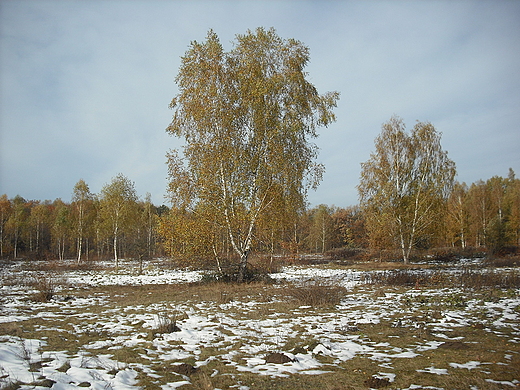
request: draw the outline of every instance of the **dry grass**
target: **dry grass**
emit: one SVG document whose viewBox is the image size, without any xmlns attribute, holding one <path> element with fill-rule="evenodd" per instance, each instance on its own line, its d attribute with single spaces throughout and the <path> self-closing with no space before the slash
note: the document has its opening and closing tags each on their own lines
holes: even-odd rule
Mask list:
<svg viewBox="0 0 520 390">
<path fill-rule="evenodd" d="M 356 262 L 355 264 L 347 268 L 352 268 L 360 271 L 364 271 L 369 272 L 369 271 L 392 270 L 400 270 L 421 269 L 425 269 L 438 268 L 438 265 L 428 264 L 426 263 L 422 264 L 410 263 L 406 264 L 401 261 L 381 261 L 383 262 L 375 261 L 368 262 Z"/>
<path fill-rule="evenodd" d="M 58 288 L 59 287 L 64 284 L 64 281 L 60 278 L 50 273 L 38 273 L 34 278 L 31 284 L 33 288 L 37 290 L 37 293 L 32 296 L 33 300 L 40 302 L 47 302 L 51 300 L 55 295 Z"/>
<path fill-rule="evenodd" d="M 284 290 L 288 296 L 298 301 L 302 305 L 310 306 L 314 308 L 319 307 L 327 307 L 334 306 L 340 303 L 343 298 L 345 297 L 346 291 L 344 287 L 328 284 L 321 282 L 312 281 L 301 285 L 292 284 Z"/>
<path fill-rule="evenodd" d="M 181 330 L 177 325 L 177 315 L 158 314 L 157 319 L 156 325 L 151 331 L 152 337 L 158 334 L 165 334 L 169 333 L 178 332 Z"/>
<path fill-rule="evenodd" d="M 293 317 L 300 305 L 312 306 L 313 315 L 322 316 L 337 312 L 336 305 L 347 296 L 353 300 L 360 298 L 375 302 L 390 292 L 404 298 L 395 302 L 398 313 L 377 323 L 360 324 L 344 331 L 344 336 L 357 336 L 361 342 L 381 351 L 395 350 L 405 351 L 430 342 L 445 342 L 429 324 L 439 319 L 444 311 L 465 310 L 467 300 L 481 300 L 483 308 L 486 302 L 495 302 L 509 294 L 508 288 L 518 288 L 518 273 L 513 272 L 504 274 L 488 272 L 484 275 L 469 269 L 458 275 L 449 276 L 438 270 L 422 273 L 400 263 L 389 263 L 397 268 L 372 279 L 372 283 L 349 292 L 340 287 L 317 282 L 300 285 L 272 285 L 267 283 L 235 284 L 225 283 L 97 287 L 86 290 L 71 289 L 52 293 L 71 297 L 102 296 L 105 302 L 66 313 L 66 306 L 52 306 L 34 310 L 27 309 L 34 317 L 22 322 L 0 324 L 0 335 L 12 335 L 45 340 L 44 351 L 68 351 L 71 356 L 78 353 L 84 345 L 97 341 L 112 341 L 116 335 L 105 329 L 98 329 L 88 314 L 128 312 L 138 310 L 144 314 L 149 307 L 167 306 L 174 308 L 187 304 L 195 306 L 203 302 L 214 308 L 208 316 L 218 314 L 221 305 L 233 302 L 260 302 L 256 309 L 247 312 L 232 308 L 226 313 L 241 321 Z M 520 355 L 517 344 L 510 341 L 518 338 L 515 330 L 496 326 L 483 312 L 474 311 L 470 325 L 456 327 L 448 334 L 452 338 L 462 338 L 459 345 L 455 344 L 423 351 L 415 358 L 389 358 L 385 361 L 374 359 L 372 355 L 361 353 L 338 365 L 330 356 L 315 356 L 324 365 L 319 369 L 330 372 L 319 375 L 292 375 L 276 378 L 238 371 L 220 357 L 222 351 L 209 345 L 202 350 L 198 361 L 216 356 L 190 376 L 191 384 L 181 387 L 187 389 L 237 388 L 243 385 L 256 390 L 287 389 L 366 390 L 370 380 L 383 372 L 396 373 L 395 381 L 385 388 L 409 388 L 412 384 L 442 388 L 468 389 L 472 387 L 482 389 L 509 388 L 486 380 L 509 381 L 520 378 Z M 148 339 L 136 346 L 113 349 L 109 346 L 90 351 L 94 354 L 111 356 L 122 365 L 142 364 L 154 371 L 154 376 L 141 371 L 138 376 L 138 384 L 144 389 L 156 389 L 167 383 L 180 380 L 180 376 L 172 371 L 172 364 L 181 363 L 195 364 L 195 357 L 179 361 L 148 360 L 144 357 L 153 347 L 153 340 Z M 283 341 L 279 346 L 280 350 L 293 353 L 306 353 L 320 342 L 302 328 L 292 327 L 299 335 Z M 152 332 L 167 333 L 183 319 L 181 311 L 158 311 L 156 327 Z M 460 289 L 456 292 L 434 295 L 418 293 L 406 294 L 416 287 L 432 289 L 466 285 L 472 289 Z M 480 361 L 483 365 L 471 370 L 452 367 L 449 363 L 465 364 L 469 361 Z M 38 311 L 53 312 L 62 316 L 68 314 L 66 323 L 52 317 L 37 318 Z M 450 375 L 439 375 L 418 371 L 430 367 L 447 370 Z M 247 339 L 231 341 L 228 350 L 237 350 L 241 345 L 254 342 Z M 136 334 L 149 332 L 139 323 L 134 323 L 128 332 Z M 87 328 L 92 330 L 78 334 L 76 327 Z M 342 311 L 358 310 L 359 307 L 346 308 L 342 305 Z M 61 371 L 66 371 L 71 367 L 65 363 Z M 385 263 L 370 263 L 381 267 Z"/>
<path fill-rule="evenodd" d="M 408 269 L 392 270 L 375 273 L 365 274 L 365 283 L 380 285 L 418 287 L 436 288 L 445 287 L 459 287 L 477 290 L 485 288 L 494 288 L 505 289 L 520 288 L 520 272 L 516 270 L 512 270 L 505 272 L 496 272 L 492 270 L 478 270 L 467 268 L 459 272 L 453 272 L 449 273 L 438 270 L 425 272 L 417 269 Z"/>
</svg>

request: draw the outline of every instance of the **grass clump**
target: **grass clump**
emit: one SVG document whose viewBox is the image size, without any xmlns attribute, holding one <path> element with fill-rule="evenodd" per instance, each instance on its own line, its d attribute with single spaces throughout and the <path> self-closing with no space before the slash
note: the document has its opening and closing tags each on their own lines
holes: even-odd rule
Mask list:
<svg viewBox="0 0 520 390">
<path fill-rule="evenodd" d="M 314 307 L 319 307 L 334 306 L 339 304 L 346 294 L 345 288 L 341 286 L 328 284 L 320 282 L 311 281 L 301 285 L 292 285 L 287 288 L 287 294 L 292 298 L 298 301 L 302 305 Z"/>
<path fill-rule="evenodd" d="M 181 330 L 177 325 L 177 315 L 170 316 L 163 314 L 158 314 L 157 319 L 156 325 L 151 331 L 153 336 L 160 334 L 166 334 L 176 332 L 180 332 Z"/>
<path fill-rule="evenodd" d="M 460 281 L 460 283 L 463 287 L 478 290 L 491 287 L 495 288 L 508 289 L 520 288 L 520 273 L 516 270 L 505 272 L 496 272 L 493 270 L 489 270 L 481 271 L 469 269 L 465 269 L 456 276 Z"/>
<path fill-rule="evenodd" d="M 449 277 L 447 274 L 440 271 L 429 271 L 405 269 L 398 269 L 392 270 L 364 274 L 365 282 L 369 284 L 393 286 L 420 287 L 441 287 L 449 284 Z"/>
<path fill-rule="evenodd" d="M 58 279 L 47 274 L 39 274 L 34 277 L 32 284 L 32 287 L 37 291 L 32 297 L 33 300 L 39 302 L 49 302 L 55 295 L 60 282 Z"/>
<path fill-rule="evenodd" d="M 459 287 L 476 290 L 480 290 L 484 288 L 490 288 L 511 289 L 520 288 L 520 274 L 517 270 L 513 270 L 506 272 L 495 272 L 492 270 L 481 270 L 466 268 L 461 271 L 454 273 L 443 272 L 442 270 L 426 270 L 400 269 L 369 273 L 365 274 L 365 283 L 370 284 L 392 286 L 439 288 L 444 287 L 458 288 Z"/>
<path fill-rule="evenodd" d="M 201 279 L 201 284 L 216 283 L 238 283 L 240 279 L 240 275 L 238 269 L 235 267 L 228 268 L 215 271 L 210 271 L 204 274 Z M 272 284 L 276 281 L 270 276 L 269 270 L 257 267 L 248 267 L 245 272 L 242 279 L 242 283 L 255 283 L 262 282 Z"/>
</svg>

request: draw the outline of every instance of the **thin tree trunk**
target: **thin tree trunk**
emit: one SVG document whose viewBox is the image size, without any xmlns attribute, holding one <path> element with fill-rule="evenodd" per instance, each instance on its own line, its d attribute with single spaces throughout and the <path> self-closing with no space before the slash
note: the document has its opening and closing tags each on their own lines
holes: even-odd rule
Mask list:
<svg viewBox="0 0 520 390">
<path fill-rule="evenodd" d="M 239 265 L 239 269 L 238 282 L 241 283 L 245 281 L 245 275 L 247 267 L 248 262 L 249 250 L 245 250 L 241 255 L 240 263 Z"/>
<path fill-rule="evenodd" d="M 16 228 L 15 231 L 15 235 L 14 252 L 14 259 L 18 258 L 17 257 L 18 238 L 18 234 Z"/>
<path fill-rule="evenodd" d="M 408 264 L 409 260 L 409 252 L 408 252 L 405 244 L 403 235 L 401 234 L 400 240 L 401 242 L 401 247 L 403 259 L 404 264 Z"/>
<path fill-rule="evenodd" d="M 217 250 L 217 249 L 214 244 L 213 246 L 213 250 L 215 258 L 217 265 L 218 272 L 221 274 L 223 274 L 223 272 L 220 261 Z"/>
<path fill-rule="evenodd" d="M 79 264 L 81 261 L 82 245 L 82 238 L 80 234 L 80 237 L 78 239 L 78 252 L 77 263 Z"/>
<path fill-rule="evenodd" d="M 118 269 L 118 261 L 117 244 L 117 233 L 116 235 L 115 233 L 113 242 L 114 252 L 114 257 L 116 265 L 116 269 Z"/>
<path fill-rule="evenodd" d="M 37 222 L 36 237 L 36 252 L 39 252 L 40 247 L 39 249 L 40 233 L 40 224 L 41 223 Z"/>
<path fill-rule="evenodd" d="M 325 226 L 325 216 L 323 216 L 322 223 L 322 254 L 326 253 L 325 252 L 325 241 L 326 237 Z"/>
</svg>

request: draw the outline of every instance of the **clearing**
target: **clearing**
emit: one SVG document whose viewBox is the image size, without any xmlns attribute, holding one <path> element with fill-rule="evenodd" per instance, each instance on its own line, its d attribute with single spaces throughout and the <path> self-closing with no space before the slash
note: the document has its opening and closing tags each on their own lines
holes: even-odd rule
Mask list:
<svg viewBox="0 0 520 390">
<path fill-rule="evenodd" d="M 109 267 L 78 269 L 72 263 L 12 262 L 2 264 L 0 270 L 0 388 L 5 389 L 184 389 L 314 389 L 333 390 L 379 388 L 396 389 L 515 389 L 520 385 L 520 275 L 515 268 L 486 268 L 478 261 L 439 266 L 422 264 L 394 271 L 360 270 L 363 266 L 341 267 L 333 264 L 314 266 L 288 266 L 272 276 L 272 282 L 247 284 L 199 283 L 203 272 L 165 269 L 159 261 L 147 265 L 142 275 L 138 274 L 138 263 L 127 261 L 117 271 Z"/>
</svg>

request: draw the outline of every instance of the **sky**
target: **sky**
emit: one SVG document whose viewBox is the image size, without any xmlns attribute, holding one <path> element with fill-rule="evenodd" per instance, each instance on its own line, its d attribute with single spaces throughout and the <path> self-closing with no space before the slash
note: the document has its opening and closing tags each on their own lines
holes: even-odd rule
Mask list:
<svg viewBox="0 0 520 390">
<path fill-rule="evenodd" d="M 231 50 L 235 36 L 260 27 L 275 28 L 280 37 L 298 39 L 310 49 L 308 79 L 320 92 L 337 91 L 342 95 L 335 111 L 338 120 L 328 127 L 319 129 L 320 136 L 314 141 L 320 149 L 318 160 L 326 166 L 326 172 L 319 188 L 308 195 L 310 206 L 324 204 L 345 207 L 357 204 L 360 164 L 368 160 L 382 125 L 394 115 L 400 116 L 411 130 L 417 121 L 431 122 L 442 135 L 442 146 L 457 166 L 457 180 L 468 184 L 497 175 L 507 177 L 510 167 L 520 176 L 520 1 L 492 0 L 436 1 L 333 1 L 323 0 L 311 1 L 85 0 L 0 0 L 0 192 L 11 198 L 18 194 L 26 199 L 70 201 L 74 185 L 82 178 L 96 194 L 120 172 L 133 181 L 140 198 L 150 193 L 155 204 L 169 203 L 164 199 L 167 183 L 166 152 L 181 147 L 182 141 L 165 133 L 173 113 L 167 106 L 178 91 L 175 81 L 181 59 L 192 41 L 203 41 L 210 28 L 218 35 L 226 51 Z"/>
</svg>

